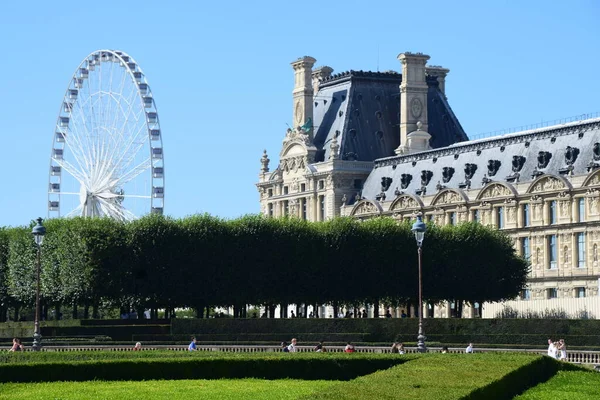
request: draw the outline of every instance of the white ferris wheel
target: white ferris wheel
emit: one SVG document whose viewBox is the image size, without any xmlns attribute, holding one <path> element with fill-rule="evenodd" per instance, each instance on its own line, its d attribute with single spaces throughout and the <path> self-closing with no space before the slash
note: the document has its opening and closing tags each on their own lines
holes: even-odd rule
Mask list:
<svg viewBox="0 0 600 400">
<path fill-rule="evenodd" d="M 73 216 L 108 217 L 120 220 L 130 220 L 148 213 L 163 214 L 165 189 L 163 144 L 156 104 L 149 85 L 142 70 L 132 57 L 121 51 L 101 50 L 92 53 L 83 60 L 75 72 L 66 91 L 58 116 L 54 134 L 49 173 L 48 217 Z"/>
</svg>

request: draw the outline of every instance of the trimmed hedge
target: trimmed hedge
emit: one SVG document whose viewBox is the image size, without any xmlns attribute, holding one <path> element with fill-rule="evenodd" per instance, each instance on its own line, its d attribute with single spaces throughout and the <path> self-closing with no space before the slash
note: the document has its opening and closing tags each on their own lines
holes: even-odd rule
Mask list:
<svg viewBox="0 0 600 400">
<path fill-rule="evenodd" d="M 233 358 L 228 357 L 216 358 L 183 358 L 69 362 L 20 363 L 0 365 L 0 382 L 83 381 L 94 380 L 211 379 L 230 379 L 249 378 L 272 379 L 333 380 L 349 380 L 397 365 L 411 359 L 410 357 L 396 357 L 352 355 L 344 354 L 340 355 L 321 353 L 307 355 L 282 353 L 276 356 Z"/>
<path fill-rule="evenodd" d="M 178 319 L 172 320 L 172 335 L 201 335 L 217 334 L 221 335 L 258 334 L 271 334 L 279 340 L 285 340 L 293 331 L 295 336 L 301 337 L 305 334 L 315 334 L 324 340 L 333 342 L 323 335 L 357 333 L 365 334 L 364 341 L 390 343 L 396 340 L 414 340 L 414 336 L 418 330 L 418 321 L 415 317 L 403 319 Z M 596 345 L 600 340 L 600 320 L 482 319 L 433 319 L 427 318 L 423 320 L 425 333 L 429 340 L 447 343 L 463 343 L 471 341 L 479 343 L 500 344 L 504 343 L 545 344 L 548 338 L 566 338 L 571 346 Z"/>
</svg>

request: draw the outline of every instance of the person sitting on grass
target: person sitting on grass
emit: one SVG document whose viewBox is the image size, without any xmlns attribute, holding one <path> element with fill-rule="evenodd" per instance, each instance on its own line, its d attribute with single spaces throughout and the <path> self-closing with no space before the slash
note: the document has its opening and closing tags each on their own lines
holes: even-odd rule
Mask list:
<svg viewBox="0 0 600 400">
<path fill-rule="evenodd" d="M 191 342 L 188 347 L 188 350 L 191 351 L 196 351 L 197 349 L 196 342 L 196 338 L 194 337 L 192 337 Z"/>
<path fill-rule="evenodd" d="M 469 343 L 469 344 L 466 349 L 465 352 L 468 353 L 473 353 L 473 348 L 472 343 Z"/>
<path fill-rule="evenodd" d="M 403 344 L 404 343 L 400 343 L 398 347 L 398 350 L 399 354 L 404 354 L 406 353 L 405 348 Z"/>
<path fill-rule="evenodd" d="M 349 353 L 353 353 L 355 352 L 355 348 L 353 344 L 350 342 L 348 342 L 345 348 L 344 352 Z"/>
<path fill-rule="evenodd" d="M 315 352 L 324 352 L 326 351 L 323 345 L 323 343 L 321 340 L 315 347 Z"/>
<path fill-rule="evenodd" d="M 134 347 L 133 350 L 134 351 L 140 351 L 142 349 L 142 345 L 141 342 L 137 342 Z"/>
<path fill-rule="evenodd" d="M 297 352 L 297 340 L 296 338 L 292 338 L 291 340 L 291 344 L 287 347 L 289 353 L 290 352 Z"/>
<path fill-rule="evenodd" d="M 449 353 L 448 352 L 448 348 L 447 346 L 443 346 L 441 352 L 443 354 Z"/>
<path fill-rule="evenodd" d="M 17 338 L 13 338 L 13 344 L 11 348 L 11 349 L 8 350 L 11 352 L 24 351 L 24 347 L 21 343 L 21 340 Z"/>
</svg>

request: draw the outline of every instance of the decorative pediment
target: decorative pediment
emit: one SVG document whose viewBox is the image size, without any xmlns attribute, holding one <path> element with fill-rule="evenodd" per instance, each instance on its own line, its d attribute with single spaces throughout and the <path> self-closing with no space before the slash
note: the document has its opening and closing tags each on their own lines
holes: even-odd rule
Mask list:
<svg viewBox="0 0 600 400">
<path fill-rule="evenodd" d="M 527 193 L 538 193 L 556 191 L 558 190 L 563 191 L 569 191 L 572 189 L 572 185 L 564 178 L 559 176 L 551 175 L 542 175 L 533 181 L 527 190 Z"/>
<path fill-rule="evenodd" d="M 515 197 L 518 193 L 516 189 L 511 185 L 507 183 L 495 182 L 491 182 L 481 189 L 477 197 L 477 200 L 488 199 L 502 198 L 509 197 Z"/>
<path fill-rule="evenodd" d="M 447 188 L 449 189 L 444 189 L 439 192 L 433 199 L 430 205 L 446 205 L 458 203 L 464 203 L 468 201 L 468 198 L 461 189 L 453 189 Z"/>
<path fill-rule="evenodd" d="M 424 207 L 422 200 L 418 196 L 414 196 L 409 194 L 404 194 L 397 197 L 392 203 L 389 210 L 392 211 L 411 210 L 420 209 Z"/>
<path fill-rule="evenodd" d="M 350 216 L 370 215 L 374 215 L 381 214 L 383 210 L 379 202 L 370 200 L 361 200 L 354 206 L 350 214 Z"/>
<path fill-rule="evenodd" d="M 274 181 L 282 179 L 282 174 L 281 167 L 278 167 L 277 169 L 273 171 L 269 177 L 268 181 Z"/>
<path fill-rule="evenodd" d="M 300 155 L 308 155 L 308 150 L 305 143 L 303 141 L 296 140 L 289 142 L 285 145 L 284 145 L 280 154 L 280 158 L 290 157 L 294 157 Z"/>
<path fill-rule="evenodd" d="M 584 181 L 582 185 L 584 187 L 592 186 L 596 186 L 600 185 L 600 170 L 596 170 L 588 175 Z"/>
</svg>

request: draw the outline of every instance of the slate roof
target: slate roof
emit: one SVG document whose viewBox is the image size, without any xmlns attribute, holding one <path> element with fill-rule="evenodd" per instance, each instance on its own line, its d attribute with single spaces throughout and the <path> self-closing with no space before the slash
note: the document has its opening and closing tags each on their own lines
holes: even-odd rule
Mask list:
<svg viewBox="0 0 600 400">
<path fill-rule="evenodd" d="M 412 194 L 421 189 L 421 179 L 422 171 L 431 171 L 431 178 L 426 186 L 426 195 L 435 194 L 438 182 L 448 188 L 458 188 L 466 183 L 466 173 L 472 174 L 470 181 L 470 189 L 477 189 L 484 186 L 484 176 L 494 181 L 525 182 L 532 181 L 541 174 L 565 175 L 570 172 L 575 175 L 584 175 L 588 173 L 588 168 L 595 163 L 600 167 L 600 118 L 586 120 L 534 130 L 456 144 L 442 148 L 414 154 L 385 158 L 376 160 L 373 170 L 365 182 L 362 194 L 363 198 L 374 199 L 382 192 L 381 182 L 384 177 L 393 178 L 386 193 L 386 199 L 394 199 L 396 187 L 401 191 Z M 402 188 L 402 177 L 404 173 L 404 182 L 410 181 L 406 187 Z"/>
<path fill-rule="evenodd" d="M 317 162 L 329 159 L 329 145 L 335 134 L 340 145 L 340 158 L 346 160 L 369 161 L 395 155 L 394 150 L 399 146 L 400 134 L 399 128 L 400 118 L 400 91 L 399 86 L 402 80 L 402 75 L 396 72 L 379 72 L 350 71 L 334 75 L 320 83 L 320 88 L 314 99 L 314 127 L 315 135 L 314 144 L 320 150 L 315 157 Z M 429 123 L 428 132 L 432 135 L 431 146 L 434 148 L 447 146 L 456 142 L 469 140 L 451 109 L 445 97 L 439 90 L 437 78 L 429 76 L 427 80 L 429 86 L 427 107 Z"/>
</svg>

